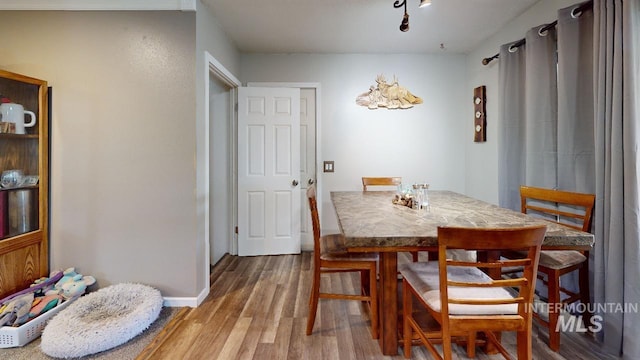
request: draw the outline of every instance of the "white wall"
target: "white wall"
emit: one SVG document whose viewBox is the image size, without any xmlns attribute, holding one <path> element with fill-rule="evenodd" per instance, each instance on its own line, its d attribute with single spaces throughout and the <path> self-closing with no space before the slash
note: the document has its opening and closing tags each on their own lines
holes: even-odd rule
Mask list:
<svg viewBox="0 0 640 360">
<path fill-rule="evenodd" d="M 52 88 L 50 247 L 51 269 L 59 269 L 74 266 L 81 272 L 96 277 L 100 287 L 119 282 L 141 282 L 157 287 L 166 296 L 193 296 L 196 292 L 196 223 L 194 154 L 195 148 L 195 13 L 178 11 L 146 12 L 0 11 L 0 32 L 2 39 L 0 50 L 0 68 L 47 80 Z"/>
<path fill-rule="evenodd" d="M 534 5 L 521 15 L 510 22 L 492 37 L 482 43 L 466 57 L 466 64 L 468 77 L 465 92 L 468 96 L 464 100 L 465 112 L 463 116 L 471 122 L 473 118 L 473 109 L 471 101 L 474 87 L 485 85 L 487 92 L 486 126 L 487 136 L 487 142 L 481 143 L 465 142 L 466 148 L 466 175 L 465 186 L 468 195 L 480 199 L 493 203 L 498 205 L 498 156 L 499 146 L 497 137 L 499 126 L 499 83 L 498 79 L 499 59 L 494 60 L 487 66 L 480 64 L 483 58 L 492 56 L 499 52 L 500 45 L 523 39 L 528 30 L 538 25 L 550 23 L 557 19 L 557 10 L 581 2 L 577 0 L 541 0 Z"/>
<path fill-rule="evenodd" d="M 465 57 L 460 55 L 421 55 L 399 54 L 390 55 L 334 54 L 330 55 L 310 54 L 275 55 L 243 54 L 241 58 L 241 81 L 319 82 L 322 86 L 321 131 L 322 160 L 335 160 L 335 173 L 319 173 L 318 179 L 322 184 L 322 207 L 321 218 L 323 231 L 337 231 L 338 227 L 329 193 L 336 190 L 361 190 L 361 176 L 402 176 L 406 184 L 425 181 L 431 184 L 432 189 L 446 189 L 465 193 L 464 149 L 466 141 L 472 140 L 472 121 L 462 117 L 466 112 L 461 104 L 470 103 L 471 95 L 464 92 L 466 81 Z M 356 97 L 370 88 L 378 74 L 384 74 L 389 81 L 396 75 L 400 84 L 416 95 L 423 98 L 424 103 L 407 110 L 368 109 L 355 104 Z M 470 136 L 463 136 L 465 128 Z"/>
</svg>

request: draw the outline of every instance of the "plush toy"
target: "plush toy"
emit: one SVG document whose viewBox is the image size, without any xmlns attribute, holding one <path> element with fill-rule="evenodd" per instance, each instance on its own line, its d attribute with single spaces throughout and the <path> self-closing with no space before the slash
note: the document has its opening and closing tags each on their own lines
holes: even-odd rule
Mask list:
<svg viewBox="0 0 640 360">
<path fill-rule="evenodd" d="M 35 290 L 35 296 L 42 296 L 48 291 L 52 289 L 55 285 L 64 275 L 63 271 L 59 270 L 55 270 L 51 272 L 49 277 L 43 277 L 34 281 L 30 286 L 30 290 Z"/>
<path fill-rule="evenodd" d="M 29 293 L 20 295 L 12 300 L 5 306 L 0 314 L 0 326 L 18 326 L 23 324 L 29 320 L 29 311 L 34 300 L 34 296 L 33 291 Z"/>
<path fill-rule="evenodd" d="M 29 312 L 29 319 L 34 318 L 45 312 L 58 305 L 61 300 L 61 296 L 57 294 L 55 295 L 48 295 L 41 297 L 35 298 L 32 304 L 32 306 Z"/>
<path fill-rule="evenodd" d="M 57 291 L 59 294 L 61 291 L 62 285 L 68 282 L 73 281 L 75 277 L 77 277 L 79 274 L 81 278 L 81 275 L 76 272 L 74 267 L 70 267 L 63 271 L 63 276 L 55 283 L 51 292 Z"/>
<path fill-rule="evenodd" d="M 72 278 L 72 281 L 68 281 L 61 286 L 61 294 L 64 299 L 67 300 L 81 296 L 85 292 L 87 287 L 94 284 L 96 281 L 95 277 L 89 276 L 76 275 L 76 276 Z"/>
<path fill-rule="evenodd" d="M 95 283 L 97 281 L 91 276 L 84 276 L 77 273 L 74 267 L 64 270 L 62 278 L 53 286 L 53 288 L 45 292 L 46 295 L 55 295 L 57 294 L 62 295 L 65 299 L 69 299 L 73 297 L 82 295 L 87 287 Z"/>
</svg>

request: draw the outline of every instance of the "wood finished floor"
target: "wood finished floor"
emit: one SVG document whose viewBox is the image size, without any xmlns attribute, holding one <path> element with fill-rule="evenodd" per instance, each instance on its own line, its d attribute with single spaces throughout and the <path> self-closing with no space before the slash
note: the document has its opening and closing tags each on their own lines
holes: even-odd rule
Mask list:
<svg viewBox="0 0 640 360">
<path fill-rule="evenodd" d="M 359 302 L 321 299 L 313 335 L 305 336 L 305 330 L 308 312 L 308 300 L 312 271 L 311 252 L 297 255 L 246 257 L 226 256 L 213 268 L 211 276 L 211 293 L 199 307 L 181 312 L 137 359 L 382 359 L 404 359 L 400 347 L 398 356 L 383 356 L 377 342 L 371 338 L 368 309 Z M 547 335 L 545 330 L 534 325 L 533 359 L 618 359 L 604 354 L 596 341 L 589 335 L 573 333 L 563 334 L 560 353 L 553 353 L 546 345 Z M 354 291 L 358 286 L 359 276 L 346 274 L 323 275 L 322 286 L 338 290 Z M 411 359 L 432 359 L 431 355 L 421 346 L 413 346 Z M 503 344 L 515 356 L 515 336 L 510 333 L 503 333 Z M 502 359 L 500 355 L 487 355 L 478 348 L 477 359 Z M 460 359 L 466 359 L 465 349 L 454 344 L 454 350 Z M 399 262 L 410 261 L 402 253 Z"/>
</svg>

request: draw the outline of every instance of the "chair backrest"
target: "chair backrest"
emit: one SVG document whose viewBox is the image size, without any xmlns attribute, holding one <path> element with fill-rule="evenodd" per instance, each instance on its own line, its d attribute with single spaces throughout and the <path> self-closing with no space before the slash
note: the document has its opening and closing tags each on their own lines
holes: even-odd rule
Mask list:
<svg viewBox="0 0 640 360">
<path fill-rule="evenodd" d="M 402 183 L 402 177 L 362 177 L 363 191 L 367 191 L 369 186 L 396 186 Z"/>
<path fill-rule="evenodd" d="M 315 185 L 309 185 L 306 192 L 308 198 L 312 221 L 313 234 L 314 240 L 314 256 L 318 259 L 320 256 L 320 234 L 321 236 L 320 227 L 320 223 L 318 209 L 317 210 L 316 190 Z"/>
<path fill-rule="evenodd" d="M 534 187 L 526 186 L 520 186 L 521 206 L 521 213 L 537 215 L 546 219 L 551 220 L 578 230 L 589 232 L 590 230 L 593 210 L 595 201 L 595 195 Z"/>
<path fill-rule="evenodd" d="M 527 323 L 523 321 L 530 321 L 537 274 L 537 269 L 541 246 L 546 232 L 546 225 L 527 227 L 490 229 L 482 228 L 468 228 L 438 227 L 439 280 L 441 311 L 444 320 L 449 324 L 448 314 L 454 313 L 458 317 L 455 321 L 463 321 L 460 311 L 472 319 L 479 314 L 502 316 L 504 307 L 517 308 L 517 314 L 511 314 L 511 318 L 519 327 Z M 503 259 L 492 262 L 473 262 L 448 259 L 447 249 L 486 250 L 526 250 L 527 257 L 519 259 Z M 523 266 L 522 277 L 492 280 L 477 269 L 499 269 L 513 266 Z M 508 317 L 499 321 L 487 320 L 486 329 L 499 326 L 497 322 L 510 320 Z M 510 296 L 506 289 L 517 288 L 519 293 L 515 296 Z M 487 290 L 492 295 L 487 297 Z"/>
</svg>

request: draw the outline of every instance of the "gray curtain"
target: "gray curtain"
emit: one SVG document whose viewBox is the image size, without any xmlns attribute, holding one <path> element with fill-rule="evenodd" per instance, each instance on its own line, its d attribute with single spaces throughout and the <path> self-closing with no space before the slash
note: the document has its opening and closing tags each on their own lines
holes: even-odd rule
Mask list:
<svg viewBox="0 0 640 360">
<path fill-rule="evenodd" d="M 499 78 L 500 86 L 499 90 L 500 124 L 498 136 L 499 142 L 498 162 L 499 202 L 500 206 L 516 210 L 520 210 L 519 187 L 525 180 L 525 68 L 526 46 L 514 47 L 510 44 L 501 45 L 500 51 Z"/>
<path fill-rule="evenodd" d="M 596 321 L 601 321 L 602 329 L 597 335 L 603 341 L 607 349 L 628 359 L 640 359 L 640 312 L 612 310 L 612 306 L 640 306 L 640 39 L 640 0 L 594 0 L 593 12 L 586 10 L 581 14 L 570 15 L 575 6 L 560 10 L 558 19 L 557 148 L 557 172 L 546 168 L 551 162 L 546 157 L 552 150 L 553 131 L 539 128 L 540 123 L 553 121 L 553 100 L 545 100 L 552 90 L 553 72 L 542 60 L 548 55 L 549 45 L 540 44 L 534 34 L 527 34 L 527 55 L 525 64 L 524 47 L 515 52 L 509 52 L 510 44 L 502 45 L 500 52 L 500 93 L 501 127 L 499 135 L 499 205 L 517 210 L 519 198 L 518 187 L 522 183 L 597 194 L 593 231 L 596 241 L 592 254 L 594 274 L 593 301 L 596 306 Z M 557 184 L 553 187 L 550 180 L 557 173 Z M 538 168 L 551 175 L 534 174 Z M 533 52 L 541 52 L 541 58 Z"/>
<path fill-rule="evenodd" d="M 558 101 L 556 67 L 556 31 L 553 27 L 543 32 L 540 31 L 546 25 L 541 25 L 528 31 L 525 38 L 526 44 L 516 48 L 511 43 L 503 45 L 500 50 L 500 65 L 499 69 L 500 85 L 500 105 L 501 125 L 499 135 L 499 201 L 501 206 L 519 211 L 520 207 L 519 187 L 523 184 L 551 188 L 557 187 L 557 119 Z"/>
<path fill-rule="evenodd" d="M 560 189 L 588 193 L 595 193 L 595 168 L 593 116 L 593 13 L 590 9 L 578 14 L 573 11 L 579 6 L 575 5 L 558 11 L 558 140 L 558 182 L 556 186 Z"/>
<path fill-rule="evenodd" d="M 593 105 L 593 12 L 590 8 L 577 13 L 578 4 L 570 7 L 559 10 L 557 27 L 558 35 L 558 175 L 557 188 L 564 190 L 595 194 L 595 151 Z M 578 275 L 576 271 L 565 276 L 561 280 L 563 287 L 578 292 Z M 594 265 L 590 264 L 591 272 Z M 594 258 L 591 252 L 589 258 Z"/>
<path fill-rule="evenodd" d="M 594 0 L 594 101 L 596 158 L 596 194 L 595 229 L 596 233 L 594 294 L 596 304 L 640 304 L 640 159 L 638 154 L 640 135 L 640 0 Z M 598 334 L 608 349 L 617 354 L 623 354 L 624 359 L 640 359 L 640 314 L 636 312 L 607 311 L 599 313 L 603 320 L 603 331 Z"/>
<path fill-rule="evenodd" d="M 558 99 L 556 59 L 557 50 L 555 26 L 543 32 L 544 25 L 528 30 L 525 37 L 527 49 L 526 55 L 525 112 L 525 146 L 526 150 L 525 159 L 525 181 L 520 184 L 550 188 L 555 188 L 557 184 L 557 125 Z M 516 209 L 519 210 L 519 201 Z M 518 202 L 520 197 L 518 193 Z"/>
<path fill-rule="evenodd" d="M 543 32 L 542 30 L 545 26 L 541 25 L 529 30 L 526 34 L 525 38 L 527 46 L 525 72 L 526 76 L 525 91 L 525 155 L 525 181 L 518 184 L 550 188 L 555 188 L 557 184 L 557 131 L 558 121 L 557 117 L 558 103 L 557 74 L 557 43 L 555 26 Z M 547 297 L 547 289 L 542 281 L 538 279 L 537 291 L 540 296 Z M 520 211 L 519 198 L 519 192 L 517 196 L 518 202 L 516 210 Z"/>
</svg>

